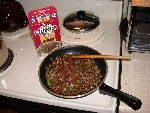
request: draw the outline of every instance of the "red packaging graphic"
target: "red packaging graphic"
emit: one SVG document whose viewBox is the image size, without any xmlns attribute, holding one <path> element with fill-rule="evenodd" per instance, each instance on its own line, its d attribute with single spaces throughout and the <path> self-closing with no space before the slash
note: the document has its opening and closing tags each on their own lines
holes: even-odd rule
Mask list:
<svg viewBox="0 0 150 113">
<path fill-rule="evenodd" d="M 61 41 L 60 30 L 58 18 L 57 11 L 55 7 L 53 6 L 48 6 L 48 7 L 31 11 L 28 14 L 28 19 L 30 28 L 32 35 L 32 37 L 34 41 L 35 46 L 39 55 L 43 54 L 48 52 L 54 47 Z"/>
</svg>

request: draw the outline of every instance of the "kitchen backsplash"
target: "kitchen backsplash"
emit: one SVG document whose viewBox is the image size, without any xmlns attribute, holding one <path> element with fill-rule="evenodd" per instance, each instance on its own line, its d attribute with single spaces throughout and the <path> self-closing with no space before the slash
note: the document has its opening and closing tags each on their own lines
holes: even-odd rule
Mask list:
<svg viewBox="0 0 150 113">
<path fill-rule="evenodd" d="M 15 0 L 19 2 L 23 5 L 23 6 L 26 12 L 26 13 L 30 11 L 31 10 L 40 8 L 45 7 L 48 5 L 49 5 L 52 3 L 48 0 L 31 0 L 33 1 L 27 0 Z M 113 1 L 123 1 L 123 17 L 126 17 L 127 15 L 127 11 L 128 1 L 130 0 L 112 0 Z M 80 2 L 85 1 L 87 0 L 78 0 Z M 101 0 L 102 1 L 106 1 L 106 0 Z M 108 1 L 112 1 L 111 0 L 107 0 Z M 73 0 L 69 0 L 71 1 Z M 64 1 L 65 3 L 65 0 Z"/>
</svg>

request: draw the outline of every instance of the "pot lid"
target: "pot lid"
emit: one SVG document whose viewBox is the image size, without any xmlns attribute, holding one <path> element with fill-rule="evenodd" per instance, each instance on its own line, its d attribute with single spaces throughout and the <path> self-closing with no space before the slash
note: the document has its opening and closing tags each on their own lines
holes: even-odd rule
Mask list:
<svg viewBox="0 0 150 113">
<path fill-rule="evenodd" d="M 96 14 L 93 13 L 88 11 L 84 11 L 80 10 L 81 11 L 74 12 L 70 14 L 64 19 L 63 26 L 68 30 L 73 32 L 78 33 L 88 32 L 94 29 L 100 24 L 100 20 L 99 19 L 96 15 Z"/>
</svg>

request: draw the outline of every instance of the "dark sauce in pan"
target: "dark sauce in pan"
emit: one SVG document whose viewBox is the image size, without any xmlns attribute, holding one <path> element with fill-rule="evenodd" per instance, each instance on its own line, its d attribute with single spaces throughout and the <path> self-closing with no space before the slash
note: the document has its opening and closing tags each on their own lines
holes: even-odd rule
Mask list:
<svg viewBox="0 0 150 113">
<path fill-rule="evenodd" d="M 74 59 L 69 55 L 66 55 L 58 57 L 51 62 L 53 63 L 49 65 L 46 70 L 47 70 L 46 73 L 47 84 L 48 84 L 50 90 L 54 93 L 59 95 L 68 96 L 75 96 L 84 94 L 89 92 L 96 88 L 100 83 L 102 80 L 102 76 L 100 72 L 100 70 L 93 59 Z"/>
</svg>

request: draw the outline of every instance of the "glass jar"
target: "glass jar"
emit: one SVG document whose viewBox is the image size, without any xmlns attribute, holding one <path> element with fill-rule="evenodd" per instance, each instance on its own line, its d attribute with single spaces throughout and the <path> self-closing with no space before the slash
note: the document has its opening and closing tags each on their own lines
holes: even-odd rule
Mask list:
<svg viewBox="0 0 150 113">
<path fill-rule="evenodd" d="M 24 28 L 28 25 L 28 20 L 24 10 L 21 4 L 18 2 L 14 0 L 2 0 L 0 4 L 0 16 L 1 14 L 0 19 L 0 31 L 8 33 L 11 33 Z"/>
</svg>

